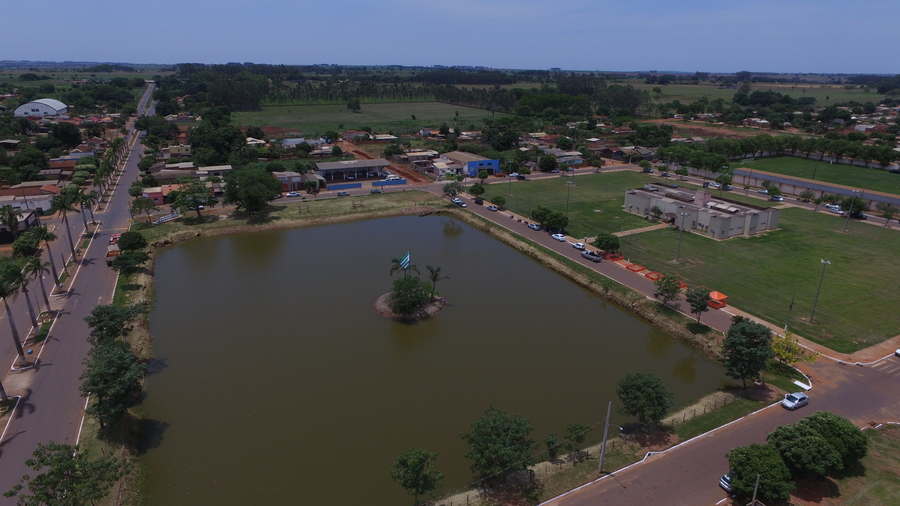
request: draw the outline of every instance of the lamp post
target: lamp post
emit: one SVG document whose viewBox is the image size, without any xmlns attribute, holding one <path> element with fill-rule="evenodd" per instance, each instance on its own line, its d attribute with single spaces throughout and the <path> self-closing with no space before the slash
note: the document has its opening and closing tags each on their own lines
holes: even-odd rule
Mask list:
<svg viewBox="0 0 900 506">
<path fill-rule="evenodd" d="M 690 216 L 690 213 L 680 211 L 679 214 L 682 218 L 682 223 L 680 232 L 679 237 L 678 247 L 675 262 L 678 263 L 680 256 L 680 252 L 684 227 L 685 217 Z"/>
<path fill-rule="evenodd" d="M 825 270 L 827 266 L 831 264 L 831 261 L 821 260 L 822 266 L 823 264 L 820 280 L 817 291 L 812 308 L 812 310 L 809 322 L 812 324 L 816 308 L 817 302 L 822 285 L 824 277 Z"/>
<path fill-rule="evenodd" d="M 845 222 L 844 232 L 847 232 L 849 223 L 850 215 L 852 214 L 853 204 L 854 202 L 851 200 L 849 204 L 847 212 L 847 216 Z M 859 194 L 858 190 L 853 193 Z"/>
<path fill-rule="evenodd" d="M 511 196 L 512 196 L 511 189 L 511 173 L 508 172 L 508 195 Z"/>
<path fill-rule="evenodd" d="M 569 198 L 572 185 L 572 181 L 568 181 L 567 184 L 567 192 L 566 209 L 565 213 L 566 217 L 568 217 L 569 203 Z"/>
</svg>

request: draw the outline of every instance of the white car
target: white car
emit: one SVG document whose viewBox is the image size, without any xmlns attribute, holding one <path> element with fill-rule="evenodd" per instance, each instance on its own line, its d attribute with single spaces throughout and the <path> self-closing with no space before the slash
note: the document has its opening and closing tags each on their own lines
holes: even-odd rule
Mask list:
<svg viewBox="0 0 900 506">
<path fill-rule="evenodd" d="M 716 188 L 720 188 L 721 185 L 719 183 L 715 182 L 710 182 L 709 185 L 709 187 Z"/>
<path fill-rule="evenodd" d="M 293 191 L 285 194 L 286 197 L 298 197 L 302 195 L 298 192 Z"/>
<path fill-rule="evenodd" d="M 490 205 L 486 207 L 487 210 L 495 212 L 498 211 L 499 208 L 498 207 L 493 205 Z"/>
<path fill-rule="evenodd" d="M 457 198 L 453 198 L 451 201 L 452 203 L 461 207 L 467 207 L 466 203 L 461 200 L 462 199 Z"/>
<path fill-rule="evenodd" d="M 585 250 L 586 248 L 585 244 L 579 242 L 573 244 L 573 247 L 578 250 Z"/>
<path fill-rule="evenodd" d="M 796 393 L 787 394 L 781 403 L 783 407 L 789 410 L 794 410 L 800 407 L 807 405 L 809 401 L 809 397 L 803 393 L 798 392 Z"/>
<path fill-rule="evenodd" d="M 556 240 L 562 242 L 564 242 L 566 239 L 564 234 L 556 233 L 558 234 L 553 234 L 551 237 Z"/>
</svg>

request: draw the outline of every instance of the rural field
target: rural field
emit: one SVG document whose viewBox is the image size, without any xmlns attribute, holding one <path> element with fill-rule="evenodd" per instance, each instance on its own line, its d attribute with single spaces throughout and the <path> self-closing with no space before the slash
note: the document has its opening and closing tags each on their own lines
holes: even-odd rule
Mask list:
<svg viewBox="0 0 900 506">
<path fill-rule="evenodd" d="M 690 286 L 702 286 L 725 293 L 734 306 L 780 326 L 786 321 L 792 298 L 797 293 L 789 327 L 795 332 L 840 352 L 853 352 L 900 334 L 900 313 L 895 311 L 896 289 L 900 275 L 894 264 L 894 253 L 900 246 L 900 232 L 864 222 L 851 221 L 848 234 L 843 232 L 844 221 L 837 216 L 796 208 L 782 209 L 778 230 L 754 237 L 716 241 L 694 234 L 683 234 L 679 264 L 673 261 L 678 247 L 679 233 L 671 228 L 633 235 L 630 250 L 630 260 L 655 271 L 677 276 Z M 824 264 L 819 260 L 831 261 L 826 269 L 813 324 L 807 324 Z"/>
<path fill-rule="evenodd" d="M 810 159 L 791 157 L 779 157 L 751 160 L 740 160 L 732 162 L 731 167 L 760 170 L 792 176 L 812 179 L 815 172 L 815 180 L 824 182 L 844 185 L 900 195 L 900 174 L 895 174 L 881 169 L 860 167 L 843 164 L 830 164 L 826 161 L 818 162 Z"/>
<path fill-rule="evenodd" d="M 876 103 L 885 97 L 875 92 L 866 93 L 861 89 L 846 89 L 841 85 L 797 84 L 754 83 L 751 87 L 753 91 L 773 91 L 798 99 L 802 97 L 815 97 L 818 106 L 824 106 L 851 101 L 856 101 L 863 103 L 869 101 Z M 737 89 L 720 89 L 714 85 L 704 85 L 676 84 L 668 85 L 644 84 L 643 80 L 631 80 L 627 82 L 638 89 L 648 91 L 654 102 L 670 102 L 677 99 L 683 103 L 692 103 L 704 95 L 711 100 L 719 98 L 730 101 Z M 651 92 L 656 86 L 662 90 L 662 95 Z"/>
<path fill-rule="evenodd" d="M 310 136 L 320 135 L 329 130 L 357 129 L 363 127 L 371 127 L 374 133 L 392 132 L 396 134 L 417 132 L 424 127 L 438 128 L 443 122 L 451 126 L 457 124 L 456 112 L 460 113 L 457 120 L 461 128 L 467 128 L 473 124 L 477 130 L 481 128 L 482 120 L 491 114 L 485 110 L 436 102 L 396 102 L 392 103 L 362 103 L 360 113 L 351 113 L 344 104 L 314 105 L 264 106 L 261 111 L 247 112 L 237 112 L 232 114 L 234 125 L 241 127 L 251 126 L 274 127 L 296 131 L 303 135 Z"/>
</svg>

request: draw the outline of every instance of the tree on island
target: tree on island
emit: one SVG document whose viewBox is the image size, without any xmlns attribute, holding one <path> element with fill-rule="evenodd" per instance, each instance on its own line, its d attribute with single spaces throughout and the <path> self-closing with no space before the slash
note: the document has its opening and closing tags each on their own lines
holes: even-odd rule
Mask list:
<svg viewBox="0 0 900 506">
<path fill-rule="evenodd" d="M 415 449 L 411 449 L 398 455 L 393 464 L 390 471 L 392 479 L 397 482 L 414 497 L 414 505 L 419 505 L 419 496 L 426 495 L 434 498 L 434 493 L 439 486 L 444 474 L 438 470 L 434 470 L 433 465 L 438 453 Z"/>
<path fill-rule="evenodd" d="M 434 267 L 428 264 L 426 267 L 428 279 L 432 283 L 431 296 L 432 301 L 434 300 L 436 293 L 436 283 L 441 280 L 445 279 L 449 279 L 449 276 L 441 276 L 441 267 Z"/>
<path fill-rule="evenodd" d="M 431 292 L 429 284 L 417 276 L 405 276 L 395 280 L 392 285 L 392 289 L 389 296 L 389 305 L 394 313 L 400 315 L 412 315 L 427 305 L 431 300 Z"/>
</svg>

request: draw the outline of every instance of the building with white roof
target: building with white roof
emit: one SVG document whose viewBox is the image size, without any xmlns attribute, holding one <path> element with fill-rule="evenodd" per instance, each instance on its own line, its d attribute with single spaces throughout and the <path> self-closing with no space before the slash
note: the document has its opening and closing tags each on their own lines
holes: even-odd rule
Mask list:
<svg viewBox="0 0 900 506">
<path fill-rule="evenodd" d="M 67 106 L 58 100 L 48 98 L 44 98 L 25 103 L 16 108 L 14 112 L 14 116 L 19 117 L 32 117 L 59 116 L 67 114 L 68 110 Z"/>
</svg>

